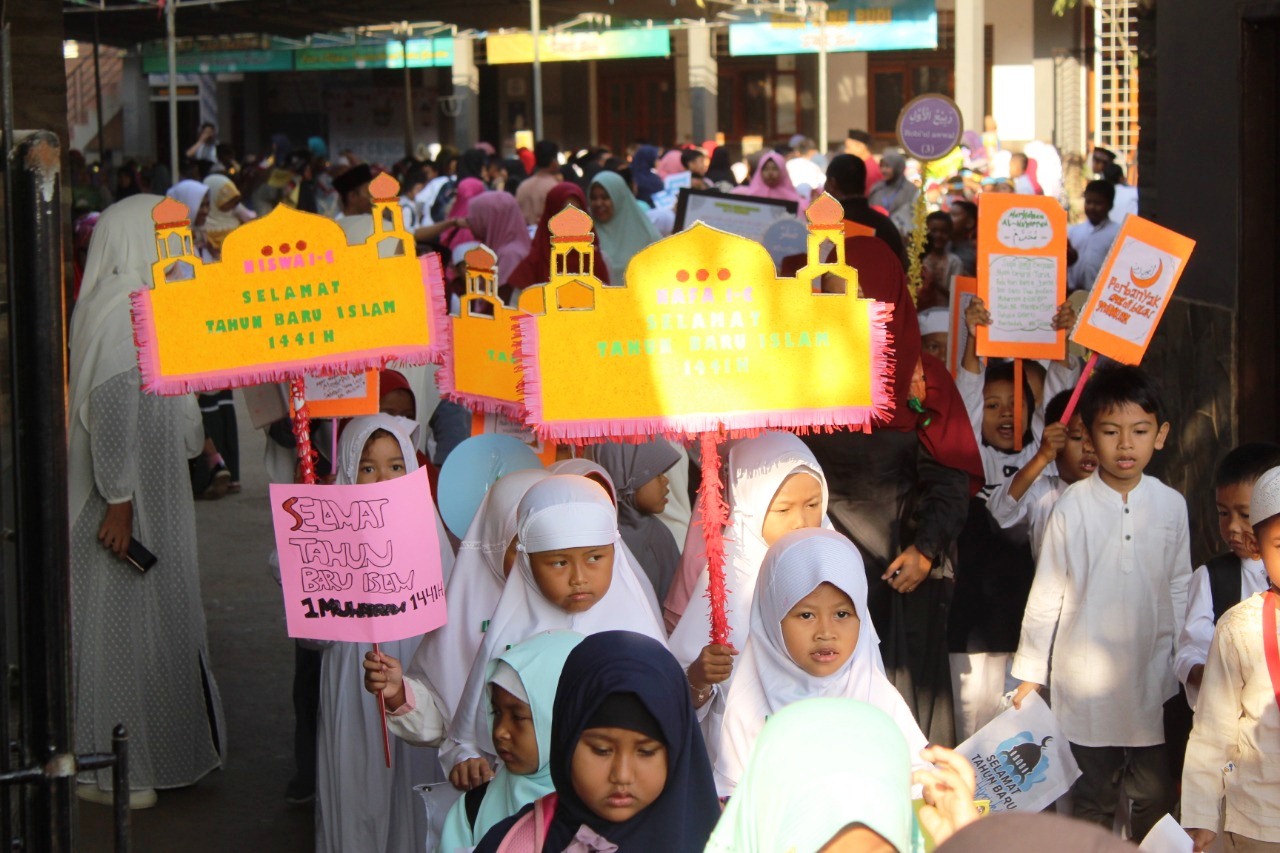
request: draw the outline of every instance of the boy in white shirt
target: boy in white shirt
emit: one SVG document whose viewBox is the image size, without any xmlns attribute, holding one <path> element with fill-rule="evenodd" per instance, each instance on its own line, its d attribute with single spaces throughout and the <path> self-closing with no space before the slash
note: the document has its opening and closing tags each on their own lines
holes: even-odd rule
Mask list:
<svg viewBox="0 0 1280 853">
<path fill-rule="evenodd" d="M 1060 422 L 1073 391 L 1064 389 L 1045 406 L 1045 426 L 1037 453 L 1011 478 L 1001 483 L 991 495 L 987 504 L 993 519 L 1006 531 L 1029 538 L 1033 556 L 1038 558 L 1043 541 L 1044 531 L 1053 508 L 1071 484 L 1087 478 L 1097 469 L 1097 458 L 1090 444 L 1079 411 L 1075 412 L 1067 425 Z"/>
<path fill-rule="evenodd" d="M 1011 674 L 1022 681 L 1014 695 L 1015 706 L 1049 681 L 1052 666 L 1051 704 L 1083 774 L 1072 788 L 1074 816 L 1111 828 L 1121 793 L 1133 801 L 1130 836 L 1141 839 L 1174 803 L 1174 789 L 1164 745 L 1163 705 L 1178 689 L 1173 664 L 1191 573 L 1186 502 L 1177 492 L 1143 473 L 1155 451 L 1162 448 L 1170 426 L 1161 420 L 1159 394 L 1153 381 L 1137 367 L 1117 366 L 1098 371 L 1085 390 L 1080 412 L 1098 459 L 1098 471 L 1067 489 L 1048 521 Z"/>
<path fill-rule="evenodd" d="M 1271 468 L 1253 486 L 1249 513 L 1260 554 L 1268 575 L 1268 590 L 1250 596 L 1226 612 L 1217 624 L 1204 672 L 1182 779 L 1182 824 L 1193 838 L 1195 851 L 1206 851 L 1221 827 L 1225 832 L 1224 849 L 1243 853 L 1280 850 L 1280 774 L 1276 774 L 1280 753 L 1280 633 L 1277 628 L 1277 613 L 1280 609 L 1280 468 Z"/>
<path fill-rule="evenodd" d="M 1280 446 L 1269 442 L 1256 442 L 1242 445 L 1229 452 L 1219 464 L 1215 474 L 1215 500 L 1219 523 L 1219 532 L 1229 551 L 1217 556 L 1195 570 L 1190 586 L 1187 611 L 1175 661 L 1175 671 L 1186 688 L 1188 703 L 1194 709 L 1216 623 L 1227 610 L 1253 594 L 1264 591 L 1268 585 L 1266 569 L 1256 555 L 1257 545 L 1250 522 L 1250 503 L 1255 482 L 1264 472 L 1280 465 Z"/>
</svg>

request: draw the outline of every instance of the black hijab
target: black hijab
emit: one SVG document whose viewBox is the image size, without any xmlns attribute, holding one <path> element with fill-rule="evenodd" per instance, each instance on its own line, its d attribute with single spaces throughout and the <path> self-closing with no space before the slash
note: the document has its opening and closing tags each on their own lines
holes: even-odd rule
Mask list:
<svg viewBox="0 0 1280 853">
<path fill-rule="evenodd" d="M 728 183 L 735 186 L 737 182 L 732 170 L 730 158 L 728 149 L 724 146 L 719 146 L 712 153 L 705 176 L 706 180 L 718 183 Z"/>
<path fill-rule="evenodd" d="M 690 698 L 685 673 L 667 649 L 657 641 L 630 631 L 609 631 L 588 636 L 569 656 L 562 671 L 554 703 L 551 746 L 551 775 L 559 800 L 543 851 L 563 851 L 583 824 L 618 846 L 619 853 L 701 853 L 720 814 L 708 756 Z M 572 756 L 583 731 L 598 717 L 607 700 L 618 694 L 633 694 L 659 728 L 667 750 L 668 773 L 665 787 L 656 801 L 625 823 L 612 823 L 600 818 L 575 794 L 571 776 Z"/>
</svg>

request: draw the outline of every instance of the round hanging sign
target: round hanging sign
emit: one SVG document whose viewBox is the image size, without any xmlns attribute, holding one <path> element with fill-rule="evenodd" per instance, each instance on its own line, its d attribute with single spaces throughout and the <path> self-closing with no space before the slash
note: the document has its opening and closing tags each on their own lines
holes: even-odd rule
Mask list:
<svg viewBox="0 0 1280 853">
<path fill-rule="evenodd" d="M 931 161 L 943 157 L 959 143 L 963 132 L 963 120 L 960 109 L 953 100 L 941 94 L 924 94 L 913 99 L 904 106 L 897 120 L 897 135 L 900 145 L 907 154 L 921 161 Z"/>
</svg>

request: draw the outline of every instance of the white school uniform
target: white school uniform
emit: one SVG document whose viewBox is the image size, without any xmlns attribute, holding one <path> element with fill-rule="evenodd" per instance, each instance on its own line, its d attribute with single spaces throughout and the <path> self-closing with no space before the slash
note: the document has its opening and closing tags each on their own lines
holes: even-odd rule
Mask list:
<svg viewBox="0 0 1280 853">
<path fill-rule="evenodd" d="M 1037 454 L 1037 439 L 1044 431 L 1044 402 L 1074 382 L 1074 361 L 1071 369 L 1052 362 L 1047 370 L 1042 397 L 1032 410 L 1031 429 L 1035 440 L 1025 442 L 1021 452 L 1007 453 L 984 443 L 982 433 L 984 406 L 985 373 L 972 373 L 962 368 L 957 372 L 956 385 L 965 404 L 979 449 L 984 471 L 984 486 L 978 496 L 987 502 L 989 512 L 999 523 L 992 500 L 1002 488 L 1007 495 L 1008 485 L 1016 473 Z M 1007 652 L 965 652 L 949 653 L 957 739 L 966 739 L 997 716 L 1003 708 L 1003 695 L 1017 686 L 1011 675 L 1012 655 Z M 1041 488 L 1042 476 L 1024 498 L 1025 502 L 1033 491 Z M 1048 469 L 1056 480 L 1056 466 L 1050 465 Z M 1012 537 L 1021 540 L 1027 534 L 1015 532 Z M 1052 508 L 1051 502 L 1044 510 L 1045 520 Z M 1033 557 L 1039 549 L 1033 544 Z"/>
<path fill-rule="evenodd" d="M 1041 684 L 1051 682 L 1051 705 L 1069 742 L 1085 746 L 1149 746 L 1164 743 L 1163 703 L 1178 692 L 1172 663 L 1185 612 L 1191 573 L 1187 511 L 1184 497 L 1151 476 L 1144 476 L 1125 498 L 1105 484 L 1098 473 L 1069 487 L 1051 514 L 1024 616 L 1020 642 L 1011 673 L 1016 679 Z"/>
<path fill-rule="evenodd" d="M 554 475 L 534 484 L 521 500 L 518 512 L 519 548 L 516 563 L 508 577 L 480 649 L 473 660 L 471 670 L 449 728 L 448 740 L 441 749 L 441 763 L 446 772 L 466 759 L 482 757 L 481 747 L 487 740 L 487 712 L 483 705 L 488 664 L 509 647 L 541 631 L 570 630 L 585 636 L 608 630 L 624 630 L 643 634 L 665 644 L 665 631 L 635 573 L 626 565 L 614 506 L 602 486 L 582 476 Z M 609 589 L 588 611 L 568 613 L 542 596 L 534 578 L 528 554 L 560 548 L 580 547 L 615 544 L 614 568 Z"/>
<path fill-rule="evenodd" d="M 718 795 L 732 796 L 767 718 L 795 702 L 818 697 L 841 697 L 855 699 L 875 705 L 895 720 L 906 741 L 914 760 L 928 743 L 900 693 L 886 677 L 879 650 L 879 640 L 868 611 L 866 573 L 861 554 L 851 541 L 833 530 L 803 529 L 784 535 L 770 548 L 760 570 L 750 616 L 750 634 L 735 668 L 738 672 L 725 700 L 722 729 L 712 758 Z M 808 674 L 788 654 L 780 623 L 791 608 L 825 581 L 849 595 L 861 624 L 854 651 L 839 672 L 820 678 Z"/>
<path fill-rule="evenodd" d="M 1223 820 L 1225 830 L 1259 841 L 1280 844 L 1280 716 L 1264 653 L 1262 625 L 1263 606 L 1270 606 L 1265 596 L 1255 594 L 1229 610 L 1219 620 L 1207 661 L 1182 777 L 1181 822 L 1184 827 L 1217 830 Z"/>
<path fill-rule="evenodd" d="M 320 705 L 318 718 L 315 828 L 317 853 L 344 853 L 355 849 L 372 853 L 409 853 L 422 849 L 426 834 L 425 813 L 413 785 L 442 780 L 433 749 L 416 748 L 397 740 L 392 742 L 392 768 L 385 767 L 378 701 L 363 689 L 361 660 L 368 647 L 357 643 L 335 642 L 322 645 Z M 418 468 L 411 437 L 417 425 L 407 419 L 382 414 L 352 419 L 339 444 L 338 484 L 355 483 L 360 456 L 369 435 L 377 429 L 388 430 L 400 444 L 408 472 Z M 417 697 L 424 742 L 438 743 L 444 733 L 444 720 L 428 697 Z M 422 638 L 416 637 L 380 645 L 385 654 L 410 657 Z M 436 522 L 442 564 L 451 564 L 454 557 L 437 515 Z"/>
<path fill-rule="evenodd" d="M 828 501 L 827 485 L 817 460 L 800 439 L 790 433 L 766 432 L 733 445 L 729 455 L 730 478 L 727 497 L 730 508 L 730 522 L 724 533 L 726 605 L 730 645 L 742 650 L 746 640 L 757 575 L 768 548 L 763 538 L 763 525 L 772 499 L 785 480 L 793 473 L 802 472 L 812 475 L 821 482 L 823 527 L 832 527 L 826 517 Z M 711 626 L 707 595 L 709 580 L 705 566 L 700 573 L 686 609 L 670 638 L 670 648 L 682 667 L 688 669 L 709 642 Z"/>
<path fill-rule="evenodd" d="M 955 382 L 966 407 L 983 462 L 985 483 L 982 495 L 988 497 L 998 484 L 1012 478 L 1037 452 L 1036 443 L 1044 430 L 1044 404 L 1062 391 L 1073 388 L 1081 370 L 1079 360 L 1073 358 L 1068 368 L 1055 361 L 1048 364 L 1041 397 L 1032 412 L 1031 430 L 1034 440 L 1026 443 L 1019 453 L 1005 453 L 983 443 L 982 434 L 984 403 L 985 372 L 973 373 L 962 368 L 957 371 Z"/>
<path fill-rule="evenodd" d="M 1054 507 L 1069 486 L 1055 473 L 1045 471 L 1031 483 L 1021 499 L 1015 500 L 1010 494 L 1013 477 L 1001 482 L 991 494 L 988 500 L 988 510 L 997 524 L 1011 535 L 1030 542 L 1033 557 L 1038 558 L 1042 547 L 1045 528 Z"/>
<path fill-rule="evenodd" d="M 482 502 L 461 544 L 455 566 L 446 586 L 447 623 L 423 637 L 405 671 L 405 681 L 414 698 L 415 709 L 429 689 L 438 697 L 446 721 L 450 720 L 461 696 L 474 659 L 505 584 L 504 557 L 516 530 L 516 514 L 519 502 L 531 486 L 551 475 L 542 469 L 535 468 L 510 473 L 496 481 Z M 425 720 L 410 711 L 388 719 L 388 727 L 396 735 L 413 743 L 422 743 L 424 733 L 415 728 Z"/>
<path fill-rule="evenodd" d="M 1207 566 L 1202 565 L 1194 571 L 1190 585 L 1185 620 L 1179 639 L 1175 663 L 1175 671 L 1178 678 L 1185 686 L 1188 702 L 1194 711 L 1200 689 L 1186 683 L 1192 667 L 1206 664 L 1214 632 L 1213 603 Z M 1268 588 L 1269 582 L 1265 567 L 1260 560 L 1246 559 L 1241 561 L 1241 601 Z"/>
</svg>

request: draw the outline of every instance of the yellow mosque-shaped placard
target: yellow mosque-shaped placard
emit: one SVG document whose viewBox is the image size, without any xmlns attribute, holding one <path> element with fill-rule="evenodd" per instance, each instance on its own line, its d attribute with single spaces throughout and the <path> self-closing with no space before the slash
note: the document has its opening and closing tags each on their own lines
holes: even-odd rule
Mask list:
<svg viewBox="0 0 1280 853">
<path fill-rule="evenodd" d="M 465 292 L 457 315 L 450 315 L 450 344 L 445 351 L 442 369 L 436 375 L 441 394 L 474 410 L 503 414 L 518 421 L 524 421 L 524 411 L 518 387 L 519 378 L 513 342 L 513 322 L 520 312 L 505 305 L 497 294 L 498 267 L 495 252 L 480 244 L 464 255 Z"/>
<path fill-rule="evenodd" d="M 162 201 L 152 210 L 159 259 L 152 267 L 153 287 L 132 293 L 134 333 L 145 391 L 170 395 L 283 380 L 306 374 L 351 373 L 382 366 L 391 359 L 420 364 L 439 358 L 446 335 L 440 263 L 434 254 L 415 258 L 413 237 L 403 228 L 396 181 L 384 173 L 369 184 L 374 201 L 368 238 L 350 246 L 342 227 L 327 218 L 283 206 L 234 230 L 223 242 L 221 262 L 205 263 L 194 249 L 188 210 L 173 198 Z M 173 281 L 178 270 L 189 270 L 189 275 Z"/>
<path fill-rule="evenodd" d="M 626 269 L 625 286 L 607 286 L 595 277 L 591 219 L 573 206 L 552 217 L 551 281 L 522 294 L 517 339 L 521 384 L 528 422 L 542 438 L 574 442 L 656 434 L 687 436 L 724 429 L 732 433 L 768 428 L 866 427 L 890 410 L 890 369 L 885 326 L 891 307 L 860 296 L 857 271 L 846 264 L 842 206 L 826 194 L 807 209 L 807 262 L 792 279 L 779 277 L 767 249 L 754 241 L 698 223 L 637 253 Z"/>
</svg>

